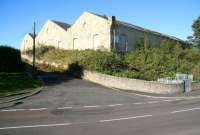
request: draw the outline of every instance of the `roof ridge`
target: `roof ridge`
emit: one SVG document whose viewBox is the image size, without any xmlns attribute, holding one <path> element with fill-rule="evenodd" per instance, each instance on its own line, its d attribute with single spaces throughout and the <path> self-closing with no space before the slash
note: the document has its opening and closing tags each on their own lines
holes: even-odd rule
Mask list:
<svg viewBox="0 0 200 135">
<path fill-rule="evenodd" d="M 161 35 L 159 36 L 164 36 L 172 39 L 177 40 L 181 42 L 185 42 L 185 41 L 181 39 L 174 36 L 173 36 L 159 32 L 146 28 L 136 25 L 132 24 L 133 23 L 128 23 L 123 21 L 117 20 L 118 23 L 120 23 L 125 26 L 128 27 L 142 31 L 148 31 L 154 34 Z"/>
<path fill-rule="evenodd" d="M 109 16 L 105 15 L 101 15 L 90 11 L 84 11 L 86 12 L 99 17 L 106 19 L 108 19 Z"/>
<path fill-rule="evenodd" d="M 67 31 L 67 30 L 71 25 L 67 23 L 59 21 L 53 20 L 49 20 L 52 22 L 56 24 Z"/>
</svg>

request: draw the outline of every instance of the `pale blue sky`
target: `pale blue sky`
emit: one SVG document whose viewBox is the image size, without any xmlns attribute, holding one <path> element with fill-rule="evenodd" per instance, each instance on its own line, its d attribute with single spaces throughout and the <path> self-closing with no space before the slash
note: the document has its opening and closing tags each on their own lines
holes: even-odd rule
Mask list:
<svg viewBox="0 0 200 135">
<path fill-rule="evenodd" d="M 175 36 L 182 39 L 186 39 L 187 36 L 192 35 L 192 31 L 191 26 L 193 22 L 200 14 L 200 0 L 0 0 L 0 44 L 7 44 L 16 48 L 19 48 L 22 39 L 26 32 L 32 32 L 32 25 L 33 21 L 37 21 L 36 22 L 38 32 L 47 19 L 52 19 L 69 23 L 73 23 L 79 16 L 83 11 L 89 11 L 94 12 L 100 14 L 110 15 L 115 15 L 117 19 L 121 20 L 137 25 L 170 35 Z"/>
</svg>

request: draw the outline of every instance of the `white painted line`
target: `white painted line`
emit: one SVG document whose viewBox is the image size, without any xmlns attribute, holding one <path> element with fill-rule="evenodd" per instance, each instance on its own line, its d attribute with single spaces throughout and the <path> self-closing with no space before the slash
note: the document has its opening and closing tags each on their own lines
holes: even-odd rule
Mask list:
<svg viewBox="0 0 200 135">
<path fill-rule="evenodd" d="M 173 111 L 170 113 L 175 113 L 184 112 L 191 111 L 200 110 L 200 108 L 193 108 L 189 109 L 185 109 L 181 110 Z"/>
<path fill-rule="evenodd" d="M 152 104 L 160 102 L 158 101 L 150 101 L 146 103 L 151 104 Z"/>
<path fill-rule="evenodd" d="M 80 109 L 87 108 L 91 108 L 106 107 L 104 106 L 111 107 L 126 105 L 130 105 L 128 103 L 126 104 L 118 104 L 102 105 L 92 105 L 88 106 L 74 107 L 69 107 L 71 106 L 67 107 L 61 107 L 55 108 L 59 110 L 70 109 Z M 8 112 L 23 111 L 36 111 L 47 110 L 50 108 L 33 108 L 29 109 L 14 109 L 4 110 L 0 110 L 0 112 Z M 129 103 L 132 104 L 136 105 L 147 104 L 152 104 L 162 102 L 169 102 L 174 101 L 181 100 L 183 99 L 168 99 L 160 101 L 155 101 L 141 102 Z"/>
<path fill-rule="evenodd" d="M 189 97 L 185 96 L 181 96 L 171 97 L 166 97 L 168 96 L 164 97 L 160 96 L 161 97 L 156 96 L 152 96 L 143 94 L 140 94 L 134 93 L 133 92 L 129 94 L 143 97 L 151 98 L 160 99 L 179 99 L 177 100 L 186 99 L 199 99 L 200 97 L 200 96 L 187 96 Z"/>
<path fill-rule="evenodd" d="M 129 117 L 123 118 L 113 119 L 103 120 L 98 121 L 100 122 L 108 122 L 117 121 L 124 120 L 135 119 L 140 118 L 151 117 L 153 115 L 142 115 L 144 116 L 139 116 Z"/>
<path fill-rule="evenodd" d="M 58 107 L 60 108 L 56 108 L 60 110 L 65 109 L 72 109 L 74 107 Z"/>
<path fill-rule="evenodd" d="M 5 110 L 1 110 L 1 112 L 10 112 L 23 111 L 36 111 L 47 110 L 49 108 L 35 108 L 31 109 L 13 109 Z"/>
<path fill-rule="evenodd" d="M 23 126 L 8 127 L 1 127 L 0 130 L 12 129 L 16 129 L 27 128 L 31 128 L 44 127 L 49 127 L 62 126 L 67 126 L 72 124 L 70 123 L 62 123 L 58 124 L 53 124 L 39 125 L 33 125 L 27 126 L 21 125 Z"/>
<path fill-rule="evenodd" d="M 163 100 L 163 102 L 174 102 L 172 101 L 184 100 L 182 99 L 166 99 L 168 100 Z"/>
<path fill-rule="evenodd" d="M 141 102 L 137 102 L 135 103 L 131 103 L 134 104 L 138 105 L 141 104 L 146 104 Z"/>
<path fill-rule="evenodd" d="M 165 102 L 169 102 L 174 101 L 176 100 L 171 100 L 167 99 L 169 100 L 162 100 Z"/>
<path fill-rule="evenodd" d="M 10 109 L 8 110 L 1 110 L 1 112 L 11 112 L 20 111 L 24 111 L 28 109 Z"/>
<path fill-rule="evenodd" d="M 27 109 L 30 111 L 36 111 L 47 110 L 49 108 L 37 108 L 33 109 Z"/>
<path fill-rule="evenodd" d="M 85 108 L 95 108 L 100 107 L 102 106 L 96 105 L 92 106 L 82 106 Z"/>
<path fill-rule="evenodd" d="M 122 106 L 124 104 L 110 104 L 112 105 L 107 105 L 105 106 L 113 107 L 118 106 Z"/>
</svg>

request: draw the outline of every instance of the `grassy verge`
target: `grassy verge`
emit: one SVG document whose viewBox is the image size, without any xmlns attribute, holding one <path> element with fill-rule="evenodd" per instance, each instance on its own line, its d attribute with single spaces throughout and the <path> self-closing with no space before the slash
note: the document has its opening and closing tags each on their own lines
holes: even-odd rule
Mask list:
<svg viewBox="0 0 200 135">
<path fill-rule="evenodd" d="M 39 87 L 43 84 L 38 80 L 35 80 L 29 76 L 25 73 L 21 72 L 17 73 L 0 73 L 0 97 L 6 96 L 12 94 L 16 94 L 22 92 L 27 89 L 30 89 Z"/>
</svg>

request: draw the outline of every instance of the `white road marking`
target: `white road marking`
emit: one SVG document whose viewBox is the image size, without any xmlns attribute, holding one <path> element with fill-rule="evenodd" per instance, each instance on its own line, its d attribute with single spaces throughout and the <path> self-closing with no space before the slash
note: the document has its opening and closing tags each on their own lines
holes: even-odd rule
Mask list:
<svg viewBox="0 0 200 135">
<path fill-rule="evenodd" d="M 146 103 L 151 104 L 152 104 L 160 102 L 161 101 L 150 101 Z"/>
<path fill-rule="evenodd" d="M 33 109 L 27 109 L 30 111 L 36 111 L 47 110 L 49 108 L 37 108 Z"/>
<path fill-rule="evenodd" d="M 111 104 L 109 105 L 92 105 L 88 106 L 76 107 L 70 107 L 72 106 L 66 107 L 61 107 L 55 108 L 59 110 L 70 109 L 76 109 L 91 108 L 106 107 L 113 107 L 117 106 L 130 105 L 128 104 Z M 183 99 L 165 99 L 167 100 L 163 100 L 157 101 L 158 100 L 152 101 L 141 102 L 129 103 L 132 104 L 136 105 L 147 104 L 153 104 L 163 102 L 169 102 L 174 101 L 181 100 Z M 12 109 L 4 110 L 0 110 L 0 112 L 8 112 L 23 111 L 36 111 L 47 110 L 50 108 L 33 108 L 29 109 Z"/>
<path fill-rule="evenodd" d="M 95 108 L 100 107 L 102 106 L 96 105 L 92 106 L 83 106 L 83 108 Z"/>
<path fill-rule="evenodd" d="M 122 106 L 124 104 L 110 104 L 112 105 L 107 105 L 105 106 L 113 107 L 118 106 Z"/>
<path fill-rule="evenodd" d="M 57 108 L 58 110 L 67 109 L 72 109 L 74 107 L 61 107 Z"/>
<path fill-rule="evenodd" d="M 1 112 L 9 112 L 22 111 L 36 111 L 47 110 L 49 108 L 34 108 L 30 109 L 13 109 L 5 110 L 1 110 Z"/>
<path fill-rule="evenodd" d="M 70 123 L 61 123 L 57 124 L 53 124 L 39 125 L 31 125 L 27 126 L 21 125 L 23 126 L 8 127 L 1 127 L 0 130 L 12 129 L 16 129 L 27 128 L 31 128 L 44 127 L 49 127 L 62 126 L 67 126 L 72 124 Z"/>
<path fill-rule="evenodd" d="M 1 110 L 2 112 L 6 112 L 19 111 L 24 111 L 28 109 L 10 109 L 8 110 Z"/>
<path fill-rule="evenodd" d="M 171 100 L 167 99 L 169 100 L 162 100 L 165 102 L 170 102 L 175 100 Z"/>
<path fill-rule="evenodd" d="M 141 102 L 137 102 L 135 103 L 131 103 L 134 104 L 138 105 L 141 104 L 145 104 Z"/>
<path fill-rule="evenodd" d="M 124 120 L 135 119 L 140 118 L 151 117 L 153 115 L 144 115 L 142 116 L 137 116 L 129 117 L 121 118 L 113 119 L 103 120 L 98 121 L 100 122 L 108 122 L 117 121 Z"/>
<path fill-rule="evenodd" d="M 184 109 L 182 110 L 173 111 L 170 113 L 175 113 L 184 112 L 191 111 L 200 110 L 200 108 L 192 108 L 188 109 Z"/>
<path fill-rule="evenodd" d="M 174 96 L 170 97 L 165 96 L 167 97 L 162 96 L 164 97 L 160 96 L 161 97 L 157 96 L 153 96 L 142 94 L 140 94 L 134 93 L 133 92 L 129 94 L 134 95 L 144 97 L 158 99 L 176 99 L 174 100 L 179 99 L 177 100 L 184 99 L 199 99 L 200 97 L 200 96 L 187 96 L 189 97 L 185 96 L 178 96 L 174 97 L 176 96 L 172 97 Z"/>
</svg>

